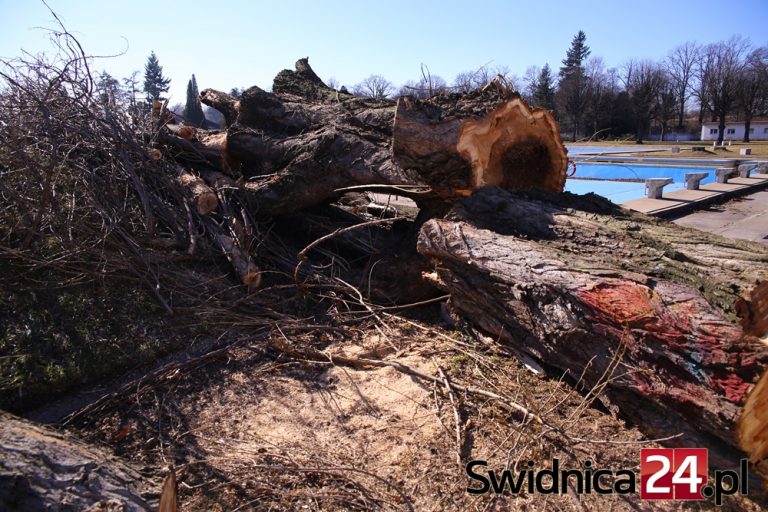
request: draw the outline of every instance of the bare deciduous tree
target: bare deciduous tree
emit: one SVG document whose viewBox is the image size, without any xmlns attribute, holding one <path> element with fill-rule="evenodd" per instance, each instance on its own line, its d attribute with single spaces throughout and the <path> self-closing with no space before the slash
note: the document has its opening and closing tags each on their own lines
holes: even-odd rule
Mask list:
<svg viewBox="0 0 768 512">
<path fill-rule="evenodd" d="M 432 75 L 428 67 L 422 63 L 421 68 L 421 78 L 417 81 L 410 80 L 401 87 L 398 93 L 399 96 L 412 96 L 423 99 L 428 98 L 447 91 L 448 87 L 446 81 L 441 77 L 437 75 Z"/>
<path fill-rule="evenodd" d="M 382 76 L 373 74 L 368 77 L 353 87 L 353 95 L 375 98 L 384 98 L 390 95 L 394 90 L 393 84 Z"/>
<path fill-rule="evenodd" d="M 751 122 L 754 116 L 764 114 L 768 109 L 768 47 L 759 47 L 750 52 L 746 59 L 744 67 L 739 77 L 736 90 L 738 107 L 743 113 L 744 117 L 745 131 L 743 141 L 750 142 L 750 134 Z"/>
<path fill-rule="evenodd" d="M 701 47 L 698 43 L 689 41 L 673 49 L 668 55 L 665 60 L 665 68 L 670 79 L 673 91 L 676 99 L 676 103 L 678 127 L 683 127 L 686 109 L 686 103 L 691 97 L 694 91 L 694 85 L 696 65 L 701 56 Z"/>
<path fill-rule="evenodd" d="M 338 90 L 339 86 L 339 82 L 335 77 L 331 77 L 325 82 L 328 87 L 335 90 Z"/>
<path fill-rule="evenodd" d="M 724 136 L 726 117 L 735 111 L 737 96 L 737 85 L 744 66 L 743 58 L 749 49 L 750 43 L 739 36 L 735 36 L 727 41 L 711 44 L 704 49 L 698 68 L 698 78 L 701 82 L 701 99 L 702 105 L 717 118 L 719 124 L 717 144 L 722 144 Z"/>
<path fill-rule="evenodd" d="M 648 130 L 651 119 L 658 104 L 658 97 L 663 88 L 665 80 L 663 69 L 657 63 L 646 60 L 636 61 L 631 59 L 624 67 L 625 72 L 623 80 L 630 102 L 636 125 L 636 143 L 641 144 Z"/>
<path fill-rule="evenodd" d="M 610 117 L 610 101 L 618 93 L 614 69 L 606 70 L 602 57 L 591 57 L 586 61 L 585 70 L 587 81 L 586 102 L 584 116 L 585 127 L 590 128 L 592 132 L 590 139 L 609 128 L 608 124 Z"/>
<path fill-rule="evenodd" d="M 454 80 L 453 89 L 458 92 L 465 93 L 484 86 L 490 82 L 496 77 L 500 75 L 506 79 L 510 79 L 509 74 L 509 70 L 506 66 L 502 66 L 493 68 L 486 64 L 474 70 L 459 73 Z M 517 80 L 512 79 L 513 83 Z M 515 83 L 516 87 L 520 84 Z"/>
</svg>

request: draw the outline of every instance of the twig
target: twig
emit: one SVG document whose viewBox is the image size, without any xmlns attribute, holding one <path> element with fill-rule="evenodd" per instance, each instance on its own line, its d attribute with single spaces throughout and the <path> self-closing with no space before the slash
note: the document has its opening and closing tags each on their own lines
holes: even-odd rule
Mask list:
<svg viewBox="0 0 768 512">
<path fill-rule="evenodd" d="M 458 410 L 457 401 L 455 398 L 452 386 L 447 376 L 443 370 L 433 358 L 433 362 L 439 373 L 447 390 L 453 411 L 455 424 L 456 444 L 456 458 L 457 464 L 461 464 L 462 460 L 462 437 L 460 416 Z"/>
</svg>

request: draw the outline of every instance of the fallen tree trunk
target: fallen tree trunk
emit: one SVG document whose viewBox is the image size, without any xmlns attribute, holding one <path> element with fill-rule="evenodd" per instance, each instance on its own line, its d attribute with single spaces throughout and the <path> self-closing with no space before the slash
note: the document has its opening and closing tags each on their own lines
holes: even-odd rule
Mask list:
<svg viewBox="0 0 768 512">
<path fill-rule="evenodd" d="M 768 248 L 757 244 L 729 240 L 623 210 L 598 196 L 538 195 L 533 197 L 487 188 L 456 205 L 446 219 L 430 219 L 421 229 L 417 250 L 436 263 L 435 282 L 451 294 L 451 302 L 458 312 L 497 338 L 576 379 L 588 389 L 605 386 L 605 397 L 654 438 L 684 433 L 670 443 L 709 447 L 714 466 L 732 467 L 738 464 L 736 425 L 750 391 L 768 364 L 768 347 L 759 340 L 768 310 L 752 299 L 768 279 Z"/>
<path fill-rule="evenodd" d="M 241 187 L 261 216 L 281 215 L 298 211 L 338 198 L 340 189 L 369 185 L 430 185 L 431 194 L 418 193 L 412 197 L 421 207 L 440 212 L 439 202 L 450 201 L 485 184 L 497 184 L 507 188 L 541 187 L 559 192 L 563 187 L 567 162 L 566 152 L 551 114 L 541 109 L 531 110 L 517 94 L 498 86 L 461 95 L 440 96 L 424 101 L 405 97 L 399 100 L 360 98 L 329 89 L 313 72 L 305 58 L 296 62 L 296 71 L 285 70 L 276 76 L 272 94 L 253 86 L 238 99 L 208 88 L 201 93 L 201 101 L 223 113 L 227 127 L 224 134 L 195 129 L 193 138 L 185 137 L 189 127 L 170 127 L 159 137 L 177 160 L 200 171 L 216 171 L 247 178 Z"/>
<path fill-rule="evenodd" d="M 134 469 L 101 450 L 86 445 L 66 435 L 60 434 L 0 411 L 0 510 L 32 510 L 93 511 L 110 510 L 141 511 L 153 509 L 144 497 L 150 493 L 158 494 L 159 487 L 148 481 Z"/>
</svg>

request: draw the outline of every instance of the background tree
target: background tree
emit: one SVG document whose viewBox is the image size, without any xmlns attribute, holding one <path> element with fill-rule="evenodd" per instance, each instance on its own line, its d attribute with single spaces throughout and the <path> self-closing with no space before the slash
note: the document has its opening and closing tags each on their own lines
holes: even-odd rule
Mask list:
<svg viewBox="0 0 768 512">
<path fill-rule="evenodd" d="M 336 90 L 338 90 L 339 86 L 340 85 L 338 80 L 334 77 L 331 77 L 325 81 L 326 85 L 330 88 Z"/>
<path fill-rule="evenodd" d="M 169 90 L 171 80 L 163 76 L 163 69 L 154 51 L 152 51 L 145 65 L 144 84 L 144 90 L 147 95 L 147 102 L 151 104 L 154 100 L 158 100 L 162 99 L 162 94 Z"/>
<path fill-rule="evenodd" d="M 657 106 L 654 113 L 655 117 L 658 121 L 661 128 L 660 137 L 659 141 L 663 141 L 668 129 L 669 121 L 674 119 L 679 114 L 678 109 L 680 103 L 677 97 L 671 76 L 666 71 L 662 69 L 662 79 L 657 100 Z"/>
<path fill-rule="evenodd" d="M 384 98 L 390 95 L 394 90 L 394 85 L 389 81 L 380 75 L 371 75 L 353 87 L 353 94 L 360 96 L 374 98 Z"/>
<path fill-rule="evenodd" d="M 641 144 L 645 135 L 649 130 L 651 118 L 655 115 L 658 104 L 658 99 L 664 84 L 664 72 L 658 64 L 647 60 L 637 61 L 631 60 L 625 66 L 625 74 L 624 81 L 633 114 L 636 131 L 636 143 Z"/>
<path fill-rule="evenodd" d="M 188 83 L 186 97 L 186 102 L 183 114 L 183 116 L 186 122 L 191 125 L 202 128 L 206 128 L 206 120 L 199 97 L 199 92 L 194 73 Z"/>
<path fill-rule="evenodd" d="M 235 87 L 230 90 L 229 95 L 236 99 L 240 99 L 245 91 L 245 88 L 239 88 Z"/>
<path fill-rule="evenodd" d="M 716 117 L 719 126 L 717 144 L 722 144 L 727 116 L 734 113 L 736 105 L 738 80 L 743 68 L 743 57 L 749 48 L 749 43 L 740 37 L 736 36 L 729 40 L 708 45 L 704 50 L 698 69 L 699 79 L 701 83 L 701 98 L 702 106 Z"/>
<path fill-rule="evenodd" d="M 95 85 L 98 101 L 107 109 L 113 109 L 121 99 L 122 93 L 120 82 L 105 71 L 102 71 L 98 76 Z"/>
<path fill-rule="evenodd" d="M 529 66 L 524 73 L 522 80 L 524 87 L 521 91 L 521 94 L 526 101 L 532 106 L 537 106 L 534 101 L 534 96 L 535 90 L 538 84 L 538 78 L 541 71 L 541 68 L 537 66 Z"/>
<path fill-rule="evenodd" d="M 129 110 L 133 114 L 135 114 L 137 109 L 136 95 L 139 90 L 139 78 L 138 80 L 139 71 L 134 71 L 127 77 L 123 78 L 123 83 L 124 93 Z"/>
<path fill-rule="evenodd" d="M 738 78 L 736 90 L 738 108 L 743 113 L 745 128 L 743 142 L 750 142 L 751 120 L 756 116 L 765 114 L 768 109 L 768 47 L 759 47 L 750 52 L 746 59 L 745 64 Z"/>
<path fill-rule="evenodd" d="M 590 49 L 586 44 L 586 35 L 581 29 L 573 39 L 570 47 L 567 51 L 566 59 L 562 61 L 563 65 L 560 70 L 560 79 L 558 91 L 558 103 L 562 112 L 571 123 L 572 141 L 575 141 L 579 132 L 582 118 L 586 105 L 586 100 L 588 81 L 583 64 L 590 53 Z"/>
<path fill-rule="evenodd" d="M 698 62 L 701 56 L 701 46 L 695 42 L 687 42 L 671 50 L 665 60 L 665 68 L 669 78 L 673 92 L 676 98 L 677 122 L 678 129 L 683 127 L 686 110 L 686 104 L 694 92 L 695 71 Z"/>
<path fill-rule="evenodd" d="M 602 57 L 592 57 L 585 62 L 585 74 L 587 78 L 587 88 L 586 93 L 583 125 L 592 131 L 590 139 L 597 137 L 610 131 L 610 104 L 612 97 L 616 92 L 615 75 L 612 71 L 606 71 Z"/>
<path fill-rule="evenodd" d="M 533 103 L 535 106 L 549 110 L 554 110 L 556 106 L 555 103 L 555 81 L 549 65 L 546 63 L 539 73 L 535 81 L 535 85 L 532 96 Z"/>
<path fill-rule="evenodd" d="M 427 66 L 423 64 L 421 66 L 421 78 L 417 81 L 410 80 L 401 87 L 398 93 L 399 96 L 412 96 L 423 99 L 428 98 L 440 93 L 444 93 L 448 88 L 446 81 L 441 77 L 437 75 L 432 75 Z"/>
<path fill-rule="evenodd" d="M 516 82 L 515 78 L 510 76 L 510 72 L 508 68 L 504 66 L 496 67 L 491 67 L 486 64 L 476 69 L 460 73 L 455 77 L 452 88 L 455 92 L 466 93 L 486 85 L 496 77 L 500 75 L 504 78 L 513 82 Z"/>
</svg>

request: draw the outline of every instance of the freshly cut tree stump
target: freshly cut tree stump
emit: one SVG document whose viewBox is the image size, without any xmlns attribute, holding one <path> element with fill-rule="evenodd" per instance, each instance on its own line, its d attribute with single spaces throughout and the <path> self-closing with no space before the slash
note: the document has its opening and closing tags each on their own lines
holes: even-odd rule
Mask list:
<svg viewBox="0 0 768 512">
<path fill-rule="evenodd" d="M 514 94 L 504 101 L 490 103 L 484 99 L 482 91 L 457 98 L 436 98 L 428 102 L 420 102 L 407 97 L 398 100 L 394 125 L 393 150 L 396 162 L 404 168 L 415 169 L 440 197 L 460 196 L 486 185 L 499 186 L 506 189 L 535 188 L 559 192 L 564 188 L 568 158 L 559 131 L 559 127 L 549 111 L 538 109 L 531 110 L 522 98 Z"/>
<path fill-rule="evenodd" d="M 740 456 L 736 427 L 749 393 L 768 366 L 768 346 L 760 340 L 767 311 L 752 301 L 753 294 L 768 278 L 768 248 L 759 244 L 730 240 L 624 210 L 597 196 L 575 196 L 570 194 L 512 193 L 499 189 L 483 189 L 456 205 L 446 219 L 433 219 L 423 224 L 418 243 L 418 252 L 434 260 L 438 285 L 449 293 L 457 311 L 492 335 L 554 368 L 568 373 L 588 389 L 606 383 L 605 397 L 654 438 L 684 433 L 668 444 L 709 447 L 714 467 L 736 467 Z M 744 441 L 740 446 L 754 454 L 753 461 L 765 457 L 765 414 L 759 408 L 747 413 L 760 417 L 759 427 L 746 427 L 744 438 L 760 440 L 757 451 Z"/>
</svg>

